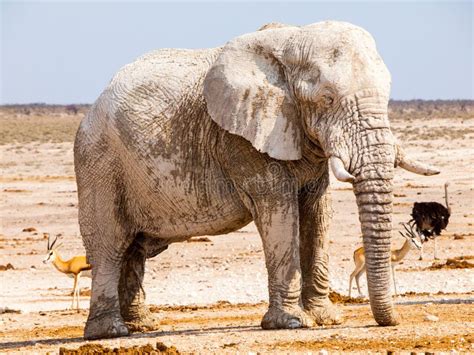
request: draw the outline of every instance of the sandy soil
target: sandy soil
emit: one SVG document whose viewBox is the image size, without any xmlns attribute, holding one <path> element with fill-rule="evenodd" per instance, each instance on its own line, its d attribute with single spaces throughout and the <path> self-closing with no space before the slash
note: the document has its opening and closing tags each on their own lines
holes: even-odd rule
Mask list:
<svg viewBox="0 0 474 355">
<path fill-rule="evenodd" d="M 397 277 L 398 291 L 407 295 L 396 299 L 403 323 L 396 327 L 384 328 L 376 326 L 366 302 L 341 304 L 347 321 L 341 326 L 289 331 L 263 331 L 258 327 L 267 302 L 267 283 L 261 243 L 254 225 L 250 224 L 238 232 L 172 245 L 166 252 L 148 262 L 145 285 L 147 300 L 163 323 L 160 329 L 146 334 L 136 334 L 130 337 L 99 342 L 109 348 L 161 343 L 175 346 L 180 352 L 269 352 L 288 353 L 327 350 L 331 352 L 400 351 L 457 351 L 474 352 L 474 271 L 470 266 L 474 261 L 468 257 L 474 255 L 474 157 L 473 153 L 474 119 L 398 119 L 392 122 L 394 132 L 403 141 L 407 151 L 417 159 L 434 164 L 442 169 L 442 174 L 432 177 L 420 177 L 397 169 L 395 184 L 394 225 L 399 229 L 398 222 L 407 221 L 414 201 L 443 201 L 443 183 L 450 180 L 452 215 L 448 229 L 438 241 L 440 261 L 432 260 L 432 244 L 426 244 L 426 260 L 419 261 L 417 253 L 410 253 L 398 268 Z M 59 347 L 74 349 L 86 344 L 81 337 L 87 311 L 70 312 L 72 280 L 41 262 L 46 252 L 46 235 L 57 236 L 64 244 L 61 250 L 63 258 L 84 253 L 77 223 L 77 201 L 72 158 L 72 133 L 80 118 L 66 116 L 50 139 L 43 139 L 42 130 L 51 131 L 51 118 L 43 117 L 23 120 L 1 117 L 2 122 L 8 120 L 8 137 L 0 141 L 0 219 L 0 352 L 59 352 Z M 355 201 L 350 186 L 332 181 L 334 217 L 330 232 L 331 244 L 331 288 L 341 295 L 348 295 L 348 276 L 353 268 L 352 251 L 361 244 L 360 231 Z M 431 267 L 462 256 L 467 257 L 463 268 Z M 394 232 L 394 245 L 399 246 L 404 241 Z M 82 279 L 81 284 L 88 295 L 89 279 Z M 88 296 L 82 296 L 81 307 L 88 308 Z M 434 322 L 425 319 L 428 313 L 440 319 Z M 22 122 L 30 127 L 22 132 Z"/>
</svg>

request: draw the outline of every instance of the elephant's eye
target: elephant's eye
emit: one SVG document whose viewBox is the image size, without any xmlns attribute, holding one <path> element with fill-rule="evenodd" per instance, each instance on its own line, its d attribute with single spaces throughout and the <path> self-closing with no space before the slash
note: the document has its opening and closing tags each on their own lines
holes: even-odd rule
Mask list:
<svg viewBox="0 0 474 355">
<path fill-rule="evenodd" d="M 325 105 L 327 106 L 331 106 L 333 104 L 334 100 L 334 98 L 332 96 L 328 95 L 323 95 L 322 98 L 324 102 Z"/>
<path fill-rule="evenodd" d="M 319 82 L 319 76 L 313 76 L 306 79 L 306 80 L 308 84 L 313 85 L 317 85 Z"/>
</svg>

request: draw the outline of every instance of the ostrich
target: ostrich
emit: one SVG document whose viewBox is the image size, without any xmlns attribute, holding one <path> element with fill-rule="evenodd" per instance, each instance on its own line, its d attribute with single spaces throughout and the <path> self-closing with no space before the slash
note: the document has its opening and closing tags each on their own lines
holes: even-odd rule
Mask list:
<svg viewBox="0 0 474 355">
<path fill-rule="evenodd" d="M 451 214 L 451 208 L 449 207 L 448 196 L 448 188 L 449 184 L 447 181 L 444 186 L 445 190 L 445 199 L 446 207 L 439 203 L 435 202 L 415 202 L 411 213 L 412 219 L 408 222 L 412 225 L 416 225 L 416 229 L 421 239 L 422 243 L 426 242 L 430 239 L 434 239 L 434 259 L 438 259 L 437 254 L 437 248 L 436 237 L 440 235 L 442 230 L 446 228 L 449 222 L 449 218 Z M 420 250 L 420 260 L 423 260 L 423 249 Z"/>
</svg>

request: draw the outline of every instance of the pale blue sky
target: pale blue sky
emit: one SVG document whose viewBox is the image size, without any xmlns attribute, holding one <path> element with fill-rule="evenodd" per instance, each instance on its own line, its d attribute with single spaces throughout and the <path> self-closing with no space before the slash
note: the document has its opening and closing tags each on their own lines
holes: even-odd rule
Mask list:
<svg viewBox="0 0 474 355">
<path fill-rule="evenodd" d="M 472 32 L 473 6 L 470 1 L 364 2 L 298 2 L 294 1 L 266 2 L 91 2 L 21 2 L 1 1 L 1 80 L 0 103 L 92 103 L 119 68 L 145 52 L 163 47 L 200 48 L 219 46 L 238 35 L 255 30 L 265 23 L 275 21 L 301 25 L 329 19 L 347 21 L 364 27 L 375 37 L 380 52 L 392 75 L 392 99 L 473 99 L 473 43 Z"/>
</svg>

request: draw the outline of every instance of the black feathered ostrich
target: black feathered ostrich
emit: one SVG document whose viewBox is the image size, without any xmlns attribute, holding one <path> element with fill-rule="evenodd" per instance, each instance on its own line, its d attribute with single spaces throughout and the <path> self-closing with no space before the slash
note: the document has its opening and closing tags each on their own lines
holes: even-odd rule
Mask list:
<svg viewBox="0 0 474 355">
<path fill-rule="evenodd" d="M 447 181 L 444 186 L 445 190 L 445 199 L 446 207 L 439 203 L 435 202 L 415 202 L 411 214 L 412 218 L 409 223 L 416 226 L 417 233 L 419 234 L 422 243 L 426 242 L 430 239 L 434 239 L 434 259 L 438 259 L 437 254 L 437 248 L 436 237 L 440 235 L 442 230 L 446 228 L 449 222 L 449 218 L 451 214 L 451 208 L 449 207 L 448 196 L 448 188 L 449 184 Z M 420 260 L 423 260 L 423 247 L 420 252 Z"/>
</svg>

